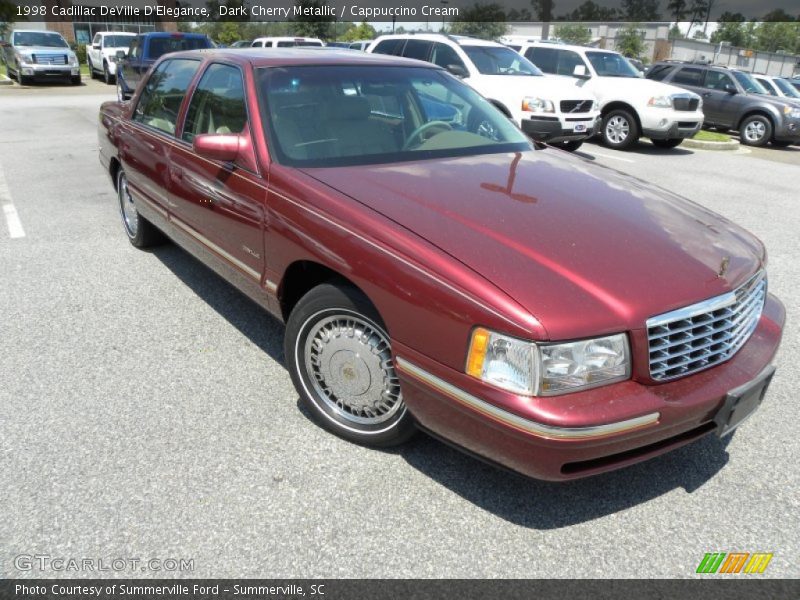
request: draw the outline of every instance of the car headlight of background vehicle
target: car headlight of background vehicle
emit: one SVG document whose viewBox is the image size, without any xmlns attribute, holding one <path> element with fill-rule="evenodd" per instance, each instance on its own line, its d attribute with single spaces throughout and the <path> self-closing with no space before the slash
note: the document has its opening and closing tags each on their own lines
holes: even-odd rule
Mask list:
<svg viewBox="0 0 800 600">
<path fill-rule="evenodd" d="M 783 107 L 783 113 L 791 118 L 796 119 L 800 119 L 800 108 L 789 106 L 788 105 Z"/>
<path fill-rule="evenodd" d="M 72 53 L 70 53 L 68 57 L 69 63 L 70 66 L 74 66 L 78 65 L 78 60 L 76 54 Z"/>
<path fill-rule="evenodd" d="M 620 334 L 563 343 L 536 343 L 518 339 L 477 327 L 473 332 L 468 355 L 466 369 L 467 374 L 493 385 L 513 393 L 528 395 L 550 396 L 594 387 L 628 379 L 631 372 L 630 354 L 626 334 Z"/>
<path fill-rule="evenodd" d="M 34 61 L 32 53 L 26 53 L 24 52 L 19 54 L 20 61 L 24 64 L 35 64 Z"/>
<path fill-rule="evenodd" d="M 528 112 L 555 112 L 553 102 L 549 100 L 537 97 L 525 97 L 522 101 L 522 110 Z"/>
<path fill-rule="evenodd" d="M 672 98 L 668 96 L 654 96 L 649 99 L 647 104 L 652 107 L 673 108 L 673 103 Z"/>
</svg>

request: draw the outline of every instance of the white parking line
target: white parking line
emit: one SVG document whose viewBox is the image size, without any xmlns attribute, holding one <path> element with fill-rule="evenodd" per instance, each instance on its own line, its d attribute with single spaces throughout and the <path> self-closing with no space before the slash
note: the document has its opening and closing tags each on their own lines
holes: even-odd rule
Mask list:
<svg viewBox="0 0 800 600">
<path fill-rule="evenodd" d="M 3 210 L 6 220 L 9 234 L 12 239 L 25 237 L 25 233 L 20 219 L 17 210 L 12 201 L 11 194 L 5 179 L 2 167 L 0 164 L 0 204 L 2 204 Z"/>
<path fill-rule="evenodd" d="M 610 155 L 598 152 L 591 150 L 593 151 L 587 151 L 596 156 L 598 156 L 611 159 L 629 163 L 634 163 L 637 162 L 631 159 L 617 157 L 619 156 Z"/>
</svg>

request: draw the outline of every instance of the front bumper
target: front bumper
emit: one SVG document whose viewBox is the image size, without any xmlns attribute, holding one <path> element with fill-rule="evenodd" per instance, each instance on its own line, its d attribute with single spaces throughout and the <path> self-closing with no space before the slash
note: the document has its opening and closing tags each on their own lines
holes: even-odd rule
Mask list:
<svg viewBox="0 0 800 600">
<path fill-rule="evenodd" d="M 800 143 L 800 120 L 796 119 L 789 119 L 785 118 L 776 128 L 773 135 L 775 140 L 781 142 Z"/>
<path fill-rule="evenodd" d="M 674 139 L 690 137 L 699 131 L 704 121 L 704 115 L 701 110 L 693 111 L 679 111 L 662 108 L 646 107 L 639 112 L 643 135 L 651 139 Z"/>
<path fill-rule="evenodd" d="M 31 77 L 35 79 L 44 79 L 67 78 L 75 77 L 80 75 L 80 67 L 77 65 L 52 65 L 30 64 L 21 64 L 19 68 L 21 75 L 27 77 Z"/>
<path fill-rule="evenodd" d="M 522 131 L 536 141 L 552 143 L 586 139 L 592 136 L 597 126 L 597 117 L 591 113 L 574 115 L 569 117 L 545 116 L 523 116 L 520 122 Z"/>
<path fill-rule="evenodd" d="M 748 342 L 728 361 L 711 369 L 680 379 L 657 385 L 646 385 L 632 380 L 562 396 L 531 398 L 516 396 L 493 389 L 464 374 L 444 366 L 405 346 L 394 343 L 405 403 L 422 427 L 469 452 L 530 477 L 549 480 L 569 480 L 611 470 L 648 459 L 691 442 L 718 429 L 714 419 L 730 391 L 755 379 L 770 365 L 779 345 L 785 316 L 783 305 L 773 296 L 769 295 L 759 323 Z"/>
</svg>

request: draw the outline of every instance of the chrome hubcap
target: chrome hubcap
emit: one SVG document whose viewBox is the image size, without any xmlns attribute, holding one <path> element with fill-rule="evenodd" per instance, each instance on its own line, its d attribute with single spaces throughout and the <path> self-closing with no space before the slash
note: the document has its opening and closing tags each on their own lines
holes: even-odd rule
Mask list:
<svg viewBox="0 0 800 600">
<path fill-rule="evenodd" d="M 118 187 L 118 191 L 121 213 L 126 230 L 129 236 L 135 237 L 138 229 L 138 214 L 129 190 L 126 177 L 123 173 L 120 177 Z"/>
<path fill-rule="evenodd" d="M 766 128 L 764 123 L 760 121 L 751 121 L 745 128 L 745 136 L 748 141 L 756 142 L 763 138 L 766 132 Z"/>
<path fill-rule="evenodd" d="M 313 316 L 305 323 L 310 324 L 303 353 L 306 368 L 314 392 L 332 412 L 348 421 L 362 425 L 371 425 L 386 422 L 404 407 L 388 339 L 381 329 L 369 321 L 353 313 L 340 313 L 314 322 L 318 315 Z"/>
<path fill-rule="evenodd" d="M 624 118 L 618 115 L 608 120 L 605 130 L 607 138 L 613 143 L 621 143 L 625 141 L 629 134 L 630 128 L 628 121 Z"/>
</svg>

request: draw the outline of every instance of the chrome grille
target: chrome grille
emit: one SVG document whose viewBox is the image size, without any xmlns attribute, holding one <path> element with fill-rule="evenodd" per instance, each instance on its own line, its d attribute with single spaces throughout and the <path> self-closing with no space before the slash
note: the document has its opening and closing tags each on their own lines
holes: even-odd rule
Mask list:
<svg viewBox="0 0 800 600">
<path fill-rule="evenodd" d="M 684 376 L 714 366 L 727 360 L 736 353 L 752 334 L 760 317 L 765 302 L 767 283 L 765 274 L 762 270 L 736 290 L 709 300 L 648 319 L 647 323 L 650 371 L 651 377 L 660 382 Z"/>
<path fill-rule="evenodd" d="M 699 99 L 695 98 L 679 97 L 673 97 L 673 106 L 676 111 L 694 111 L 698 109 L 699 103 Z"/>
<path fill-rule="evenodd" d="M 67 56 L 63 54 L 34 54 L 33 59 L 36 64 L 63 65 L 67 65 Z"/>
<path fill-rule="evenodd" d="M 593 100 L 565 100 L 560 102 L 560 110 L 564 113 L 578 113 L 589 112 L 593 103 Z"/>
</svg>

